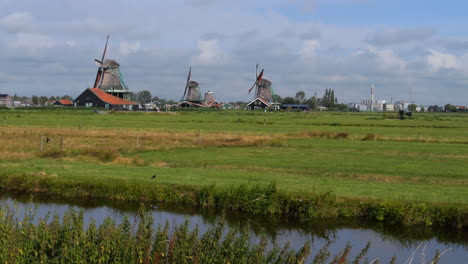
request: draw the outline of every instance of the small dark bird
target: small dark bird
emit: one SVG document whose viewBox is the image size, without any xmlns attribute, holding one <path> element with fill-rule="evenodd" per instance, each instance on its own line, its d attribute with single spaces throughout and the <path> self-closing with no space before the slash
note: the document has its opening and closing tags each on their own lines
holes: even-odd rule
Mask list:
<svg viewBox="0 0 468 264">
<path fill-rule="evenodd" d="M 48 136 L 46 139 L 46 143 L 49 143 L 50 139 L 51 140 Z"/>
<path fill-rule="evenodd" d="M 156 174 L 153 174 L 152 179 L 155 179 L 156 178 Z"/>
</svg>

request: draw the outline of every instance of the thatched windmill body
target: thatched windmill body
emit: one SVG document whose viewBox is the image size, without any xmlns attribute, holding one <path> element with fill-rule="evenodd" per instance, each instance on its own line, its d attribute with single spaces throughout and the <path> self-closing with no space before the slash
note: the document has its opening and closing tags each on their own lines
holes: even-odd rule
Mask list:
<svg viewBox="0 0 468 264">
<path fill-rule="evenodd" d="M 123 99 L 130 100 L 132 92 L 128 88 L 124 81 L 123 76 L 120 70 L 120 65 L 117 61 L 110 59 L 105 59 L 107 48 L 109 36 L 107 38 L 105 46 L 101 60 L 95 59 L 95 64 L 99 67 L 97 73 L 93 88 L 98 88 L 112 95 Z"/>
<path fill-rule="evenodd" d="M 273 88 L 272 90 L 272 85 L 271 81 L 268 80 L 263 78 L 264 70 L 263 68 L 260 73 L 259 75 L 258 72 L 258 63 L 256 66 L 256 80 L 253 86 L 249 89 L 249 94 L 255 87 L 255 98 L 259 98 L 265 100 L 266 102 L 273 103 L 275 102 Z"/>
<path fill-rule="evenodd" d="M 199 83 L 191 80 L 191 67 L 190 67 L 187 79 L 186 88 L 185 86 L 184 94 L 181 101 L 185 101 L 198 103 L 203 101 L 201 92 L 199 87 Z"/>
</svg>

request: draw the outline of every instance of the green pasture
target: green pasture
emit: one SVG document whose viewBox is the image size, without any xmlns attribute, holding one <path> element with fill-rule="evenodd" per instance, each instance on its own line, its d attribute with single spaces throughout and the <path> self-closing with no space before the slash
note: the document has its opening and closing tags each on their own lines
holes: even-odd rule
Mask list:
<svg viewBox="0 0 468 264">
<path fill-rule="evenodd" d="M 325 112 L 303 113 L 271 113 L 236 111 L 157 113 L 120 113 L 98 114 L 91 111 L 0 111 L 0 117 L 4 115 L 2 126 L 29 129 L 51 127 L 69 127 L 79 129 L 94 129 L 183 132 L 188 131 L 199 131 L 201 135 L 212 132 L 247 134 L 279 135 L 315 131 L 325 131 L 349 133 L 346 139 L 333 139 L 302 137 L 281 139 L 277 144 L 270 146 L 230 147 L 185 147 L 155 151 L 138 151 L 120 154 L 125 157 L 138 157 L 145 162 L 139 165 L 119 165 L 96 161 L 37 158 L 14 161 L 0 161 L 0 175 L 32 174 L 44 172 L 71 184 L 83 184 L 104 183 L 115 186 L 126 186 L 134 183 L 151 185 L 164 184 L 190 185 L 197 187 L 209 185 L 224 186 L 244 184 L 267 184 L 274 181 L 282 192 L 305 196 L 315 193 L 331 192 L 339 197 L 363 199 L 374 199 L 459 204 L 464 206 L 468 204 L 468 115 L 455 113 L 439 114 L 416 114 L 413 119 L 402 120 L 396 119 L 396 113 L 333 113 Z M 386 140 L 366 141 L 361 139 L 370 132 Z M 425 142 L 420 139 L 438 140 L 438 142 Z M 159 162 L 166 166 L 153 166 Z M 156 179 L 150 178 L 154 174 L 158 175 Z"/>
</svg>

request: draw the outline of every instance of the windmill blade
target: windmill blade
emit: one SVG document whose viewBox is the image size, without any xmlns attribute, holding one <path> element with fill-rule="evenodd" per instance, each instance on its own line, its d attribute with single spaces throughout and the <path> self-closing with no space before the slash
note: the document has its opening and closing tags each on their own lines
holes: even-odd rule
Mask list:
<svg viewBox="0 0 468 264">
<path fill-rule="evenodd" d="M 101 67 L 103 63 L 103 62 L 97 59 L 93 60 L 95 61 L 95 64 L 99 67 Z"/>
<path fill-rule="evenodd" d="M 106 54 L 108 42 L 109 39 L 109 35 L 107 35 L 106 43 L 105 46 L 102 57 L 101 61 L 103 62 Z"/>
<path fill-rule="evenodd" d="M 187 79 L 186 86 L 184 92 L 184 94 L 182 100 L 186 99 L 185 98 L 186 92 L 187 94 L 187 89 L 188 89 L 191 76 L 191 68 L 190 66 L 189 71 Z"/>
<path fill-rule="evenodd" d="M 94 84 L 93 88 L 99 88 L 102 82 L 104 71 L 103 67 L 102 67 L 105 57 L 106 54 L 109 37 L 109 35 L 107 35 L 107 37 L 105 47 L 103 53 L 102 58 L 100 61 L 96 59 L 95 58 L 95 62 L 99 62 L 100 63 L 99 67 Z"/>
<path fill-rule="evenodd" d="M 109 68 L 110 67 L 100 67 L 101 73 L 101 77 L 99 81 L 99 83 L 97 87 L 98 88 L 100 88 L 102 84 L 104 77 L 105 70 Z"/>
<path fill-rule="evenodd" d="M 258 66 L 260 65 L 256 64 L 256 80 L 258 77 Z"/>
<path fill-rule="evenodd" d="M 264 69 L 262 69 L 262 70 L 259 75 L 258 75 L 254 84 L 251 88 L 250 88 L 248 93 L 250 93 L 253 88 L 257 86 L 258 86 L 258 82 L 262 79 L 264 71 Z"/>
<path fill-rule="evenodd" d="M 252 87 L 248 90 L 248 94 L 250 94 L 250 93 L 255 86 L 257 85 L 257 81 L 256 80 Z"/>
</svg>

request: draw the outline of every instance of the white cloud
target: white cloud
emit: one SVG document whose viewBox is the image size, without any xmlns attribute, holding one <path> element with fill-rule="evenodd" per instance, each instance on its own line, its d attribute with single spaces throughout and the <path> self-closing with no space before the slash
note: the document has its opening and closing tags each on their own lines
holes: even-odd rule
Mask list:
<svg viewBox="0 0 468 264">
<path fill-rule="evenodd" d="M 50 37 L 43 35 L 39 34 L 27 33 L 21 33 L 21 32 L 16 34 L 16 40 L 12 43 L 10 47 L 15 49 L 24 50 L 31 52 L 35 52 L 40 49 L 45 49 L 54 47 L 57 44 Z"/>
<path fill-rule="evenodd" d="M 218 39 L 211 39 L 209 40 L 199 40 L 197 45 L 199 52 L 198 56 L 193 57 L 192 61 L 196 64 L 205 65 L 214 65 L 218 64 L 225 63 L 227 59 L 227 57 L 223 52 L 220 47 Z"/>
<path fill-rule="evenodd" d="M 28 12 L 15 12 L 5 17 L 0 20 L 0 26 L 10 32 L 33 32 L 35 29 L 33 18 L 32 14 Z"/>
<path fill-rule="evenodd" d="M 310 58 L 315 56 L 318 48 L 320 47 L 320 42 L 316 40 L 304 40 L 303 42 L 303 46 L 301 50 L 299 55 L 303 57 L 304 58 Z"/>
<path fill-rule="evenodd" d="M 70 41 L 66 41 L 65 43 L 68 47 L 72 47 L 71 48 L 76 46 L 76 42 L 72 40 L 68 40 Z"/>
<path fill-rule="evenodd" d="M 437 71 L 441 69 L 456 69 L 458 65 L 457 59 L 455 55 L 439 52 L 431 49 L 429 50 L 430 54 L 429 54 L 426 59 L 427 63 L 430 65 L 432 71 Z"/>
<path fill-rule="evenodd" d="M 414 41 L 421 41 L 429 39 L 436 33 L 435 29 L 431 28 L 419 28 L 405 29 L 399 28 L 397 29 L 387 29 L 383 30 L 373 33 L 371 37 L 370 36 L 369 41 L 373 44 L 381 46 L 399 44 L 406 43 Z"/>
<path fill-rule="evenodd" d="M 139 41 L 137 41 L 133 43 L 129 43 L 124 41 L 120 43 L 120 50 L 119 48 L 120 54 L 123 56 L 127 56 L 136 53 L 141 50 L 141 42 Z"/>
<path fill-rule="evenodd" d="M 379 49 L 373 46 L 368 46 L 366 49 L 360 50 L 354 53 L 354 56 L 362 56 L 360 55 L 369 56 L 375 58 L 375 62 L 377 65 L 370 66 L 376 68 L 376 67 L 380 68 L 384 70 L 402 70 L 406 68 L 407 62 L 392 50 L 388 49 Z"/>
</svg>

